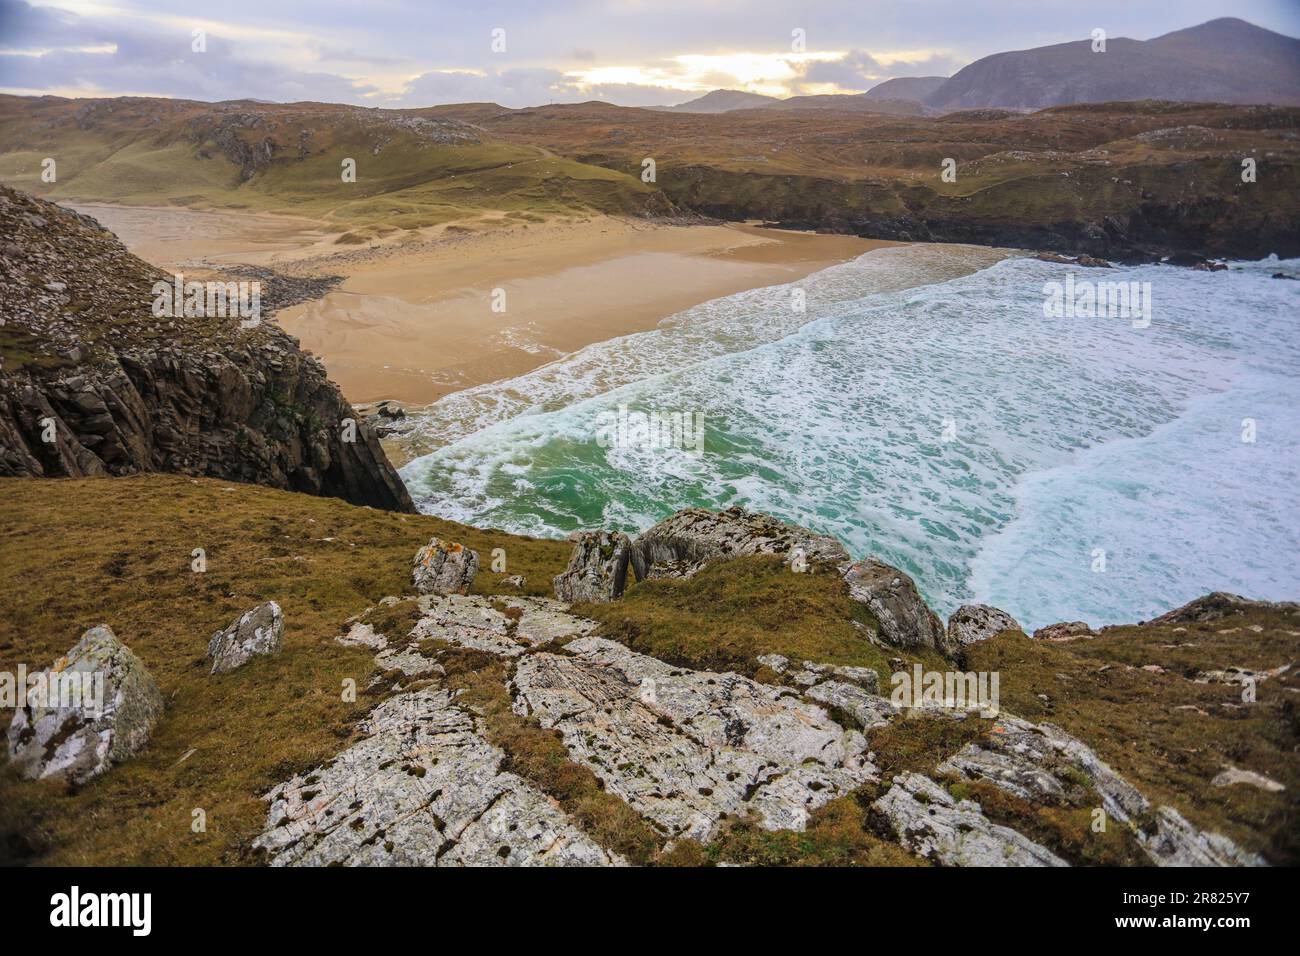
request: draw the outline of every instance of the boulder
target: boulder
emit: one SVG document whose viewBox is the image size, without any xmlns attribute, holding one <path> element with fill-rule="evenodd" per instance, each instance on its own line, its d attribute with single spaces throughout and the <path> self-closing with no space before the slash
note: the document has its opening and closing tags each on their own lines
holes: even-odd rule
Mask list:
<svg viewBox="0 0 1300 956">
<path fill-rule="evenodd" d="M 713 512 L 703 509 L 687 509 L 676 513 L 638 536 L 632 547 L 631 559 L 638 580 L 667 577 L 690 577 L 708 562 L 747 555 L 772 554 L 784 556 L 791 562 L 799 561 L 799 570 L 827 563 L 838 564 L 849 560 L 849 555 L 838 540 L 796 525 L 786 524 L 770 516 L 734 507 L 722 512 Z"/>
<path fill-rule="evenodd" d="M 567 569 L 554 578 L 555 593 L 560 600 L 568 602 L 608 602 L 621 597 L 625 589 L 632 544 L 627 534 L 605 531 L 583 531 L 572 537 L 575 543 Z"/>
<path fill-rule="evenodd" d="M 211 674 L 225 673 L 241 666 L 257 655 L 268 655 L 278 653 L 282 645 L 284 623 L 281 609 L 276 602 L 272 601 L 257 606 L 245 612 L 225 629 L 214 633 L 209 644 L 207 655 L 212 662 Z"/>
<path fill-rule="evenodd" d="M 416 555 L 412 577 L 415 590 L 422 594 L 468 594 L 479 565 L 479 554 L 458 543 L 446 542 L 434 536 Z"/>
<path fill-rule="evenodd" d="M 947 626 L 947 634 L 949 645 L 960 648 L 988 639 L 1005 630 L 1021 630 L 1020 625 L 1015 619 L 1002 610 L 983 604 L 961 605 L 950 617 Z"/>
<path fill-rule="evenodd" d="M 56 677 L 64 690 L 75 686 L 70 679 L 80 682 L 82 699 L 50 693 L 41 703 L 55 706 L 37 706 L 29 699 L 16 712 L 8 730 L 9 763 L 29 779 L 52 778 L 78 784 L 96 776 L 138 752 L 147 742 L 163 708 L 163 696 L 142 662 L 114 634 L 106 624 L 86 630 L 79 642 L 44 675 L 47 683 Z"/>
<path fill-rule="evenodd" d="M 950 655 L 960 647 L 951 642 L 941 620 L 924 602 L 913 580 L 905 572 L 872 558 L 848 565 L 843 574 L 852 599 L 866 605 L 880 625 L 880 636 L 886 643 L 903 648 L 929 647 Z"/>
</svg>

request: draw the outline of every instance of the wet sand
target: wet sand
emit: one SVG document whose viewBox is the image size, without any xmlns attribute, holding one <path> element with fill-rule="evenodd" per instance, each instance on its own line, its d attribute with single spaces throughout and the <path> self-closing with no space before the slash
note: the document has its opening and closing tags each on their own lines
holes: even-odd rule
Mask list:
<svg viewBox="0 0 1300 956">
<path fill-rule="evenodd" d="M 118 234 L 134 253 L 167 270 L 187 269 L 201 279 L 204 265 L 255 264 L 294 274 L 341 274 L 346 280 L 324 298 L 280 311 L 274 319 L 321 359 L 350 402 L 364 403 L 387 399 L 420 406 L 462 388 L 519 375 L 588 344 L 652 328 L 662 319 L 699 303 L 754 287 L 787 283 L 867 251 L 896 243 L 764 229 L 754 225 L 674 225 L 603 217 L 522 225 L 495 218 L 391 236 L 363 246 L 337 245 L 337 234 L 309 220 L 264 214 L 76 204 Z"/>
</svg>

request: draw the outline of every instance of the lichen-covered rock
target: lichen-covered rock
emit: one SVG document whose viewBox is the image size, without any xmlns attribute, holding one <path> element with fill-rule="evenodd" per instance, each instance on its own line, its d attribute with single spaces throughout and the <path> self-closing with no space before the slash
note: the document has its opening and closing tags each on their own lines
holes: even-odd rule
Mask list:
<svg viewBox="0 0 1300 956">
<path fill-rule="evenodd" d="M 886 698 L 853 684 L 832 680 L 817 684 L 809 689 L 808 697 L 851 716 L 863 730 L 868 730 L 885 725 L 900 713 L 900 708 Z"/>
<path fill-rule="evenodd" d="M 703 672 L 674 667 L 602 638 L 586 637 L 566 644 L 564 656 L 540 652 L 521 657 L 513 681 L 517 711 L 559 731 L 572 759 L 589 767 L 606 787 L 672 837 L 708 838 L 722 816 L 754 811 L 765 828 L 803 830 L 811 810 L 876 778 L 862 734 L 839 727 L 820 707 L 804 703 L 788 690 L 754 682 L 736 674 Z"/>
<path fill-rule="evenodd" d="M 412 645 L 431 639 L 507 657 L 519 656 L 531 647 L 544 645 L 560 638 L 585 635 L 597 627 L 594 622 L 569 614 L 566 606 L 554 600 L 531 597 L 494 597 L 449 595 L 440 598 L 428 597 L 421 599 L 422 614 L 408 637 Z"/>
<path fill-rule="evenodd" d="M 447 542 L 435 537 L 416 553 L 412 577 L 414 588 L 419 594 L 467 594 L 479 567 L 478 553 L 458 543 Z"/>
<path fill-rule="evenodd" d="M 948 866 L 1010 866 L 1065 867 L 1069 863 L 1016 831 L 990 822 L 977 803 L 969 800 L 957 800 L 943 788 L 925 776 L 908 772 L 895 777 L 889 791 L 871 806 L 882 816 L 903 846 L 920 857 Z"/>
<path fill-rule="evenodd" d="M 851 564 L 844 572 L 844 579 L 848 586 L 851 598 L 865 605 L 880 624 L 880 638 L 893 646 L 905 648 L 933 648 L 947 654 L 955 653 L 960 647 L 950 641 L 941 620 L 925 603 L 911 577 L 898 569 L 872 558 Z"/>
<path fill-rule="evenodd" d="M 1075 622 L 1063 622 L 1050 625 L 1037 629 L 1032 635 L 1034 640 L 1042 640 L 1056 642 L 1067 642 L 1083 638 L 1089 638 L 1096 635 L 1086 622 L 1077 621 Z"/>
<path fill-rule="evenodd" d="M 278 653 L 282 647 L 284 623 L 281 609 L 276 602 L 270 601 L 246 611 L 224 630 L 215 632 L 210 640 L 207 655 L 212 662 L 210 674 L 225 673 L 243 665 L 254 656 Z"/>
<path fill-rule="evenodd" d="M 842 544 L 832 537 L 817 534 L 809 529 L 781 522 L 770 516 L 734 507 L 722 512 L 693 508 L 678 512 L 639 535 L 633 544 L 631 559 L 638 580 L 661 577 L 690 577 L 709 561 L 759 554 L 776 554 L 809 569 L 822 564 L 838 564 L 850 559 Z"/>
<path fill-rule="evenodd" d="M 573 536 L 574 548 L 566 571 L 555 577 L 553 583 L 556 596 L 565 602 L 608 602 L 621 597 L 625 589 L 631 551 L 631 542 L 626 534 L 606 531 L 583 531 Z"/>
<path fill-rule="evenodd" d="M 427 688 L 395 696 L 379 705 L 358 728 L 366 736 L 325 765 L 277 786 L 267 796 L 270 806 L 263 834 L 253 844 L 268 855 L 271 865 L 453 866 L 458 865 L 609 865 L 623 862 L 597 845 L 542 793 L 516 775 L 501 770 L 505 755 L 483 737 L 472 715 L 455 704 L 449 691 Z"/>
<path fill-rule="evenodd" d="M 937 771 L 958 774 L 971 779 L 982 779 L 1016 795 L 1035 802 L 1062 800 L 1080 805 L 1087 793 L 1079 788 L 1082 779 L 1097 796 L 1109 819 L 1131 829 L 1153 864 L 1161 866 L 1214 866 L 1263 865 L 1262 858 L 1238 848 L 1228 837 L 1199 831 L 1170 806 L 1157 807 L 1083 743 L 1049 723 L 1036 724 L 1003 714 L 995 731 L 979 744 L 970 744 L 941 764 Z"/>
<path fill-rule="evenodd" d="M 971 644 L 986 640 L 1006 630 L 1020 630 L 1020 624 L 1007 613 L 997 608 L 981 604 L 969 605 L 961 605 L 950 617 L 947 626 L 948 644 L 953 647 L 963 648 Z"/>
<path fill-rule="evenodd" d="M 10 763 L 26 777 L 56 779 L 80 784 L 138 752 L 149 740 L 153 727 L 163 711 L 163 699 L 155 682 L 139 658 L 119 640 L 106 624 L 87 630 L 78 643 L 43 676 L 49 687 L 51 678 L 62 680 L 64 687 L 81 687 L 80 700 L 54 692 L 38 702 L 26 701 L 16 711 L 7 733 Z M 67 675 L 75 675 L 77 685 Z"/>
</svg>

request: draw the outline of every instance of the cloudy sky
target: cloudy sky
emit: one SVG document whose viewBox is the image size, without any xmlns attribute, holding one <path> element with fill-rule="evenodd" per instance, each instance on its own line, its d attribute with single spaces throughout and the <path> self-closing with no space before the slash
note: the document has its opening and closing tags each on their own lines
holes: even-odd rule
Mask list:
<svg viewBox="0 0 1300 956">
<path fill-rule="evenodd" d="M 861 91 L 894 76 L 947 75 L 986 54 L 1084 38 L 1099 26 L 1110 35 L 1145 39 L 1221 16 L 1235 16 L 1292 36 L 1300 35 L 1300 3 L 1295 0 L 1067 0 L 823 0 L 801 3 L 766 0 L 346 0 L 226 0 L 218 5 L 180 0 L 0 0 L 0 91 L 23 94 L 94 95 L 159 95 L 212 101 L 250 97 L 276 101 L 315 100 L 383 106 L 417 106 L 491 100 L 510 107 L 599 99 L 626 105 L 676 104 L 718 87 L 780 95 Z M 195 30 L 203 31 L 204 49 L 196 52 Z"/>
</svg>

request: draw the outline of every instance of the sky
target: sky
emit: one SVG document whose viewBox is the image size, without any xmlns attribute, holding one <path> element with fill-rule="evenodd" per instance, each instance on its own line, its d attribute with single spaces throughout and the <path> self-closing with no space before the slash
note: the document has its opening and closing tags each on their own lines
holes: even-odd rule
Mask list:
<svg viewBox="0 0 1300 956">
<path fill-rule="evenodd" d="M 219 4 L 155 0 L 0 0 L 0 92 L 73 96 L 151 95 L 211 101 L 246 98 L 284 102 L 310 100 L 388 107 L 412 107 L 487 100 L 511 107 L 597 100 L 632 106 L 673 105 L 722 87 L 778 96 L 862 92 L 891 77 L 950 74 L 990 53 L 1088 38 L 1097 27 L 1109 35 L 1146 39 L 1222 16 L 1234 16 L 1291 36 L 1300 36 L 1300 0 L 1067 0 L 818 0 L 804 4 L 771 0 L 456 0 L 224 0 Z"/>
</svg>

